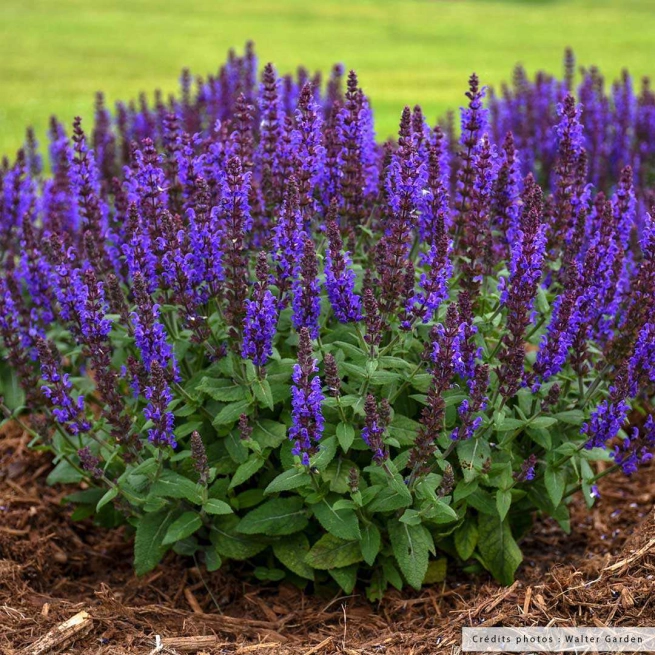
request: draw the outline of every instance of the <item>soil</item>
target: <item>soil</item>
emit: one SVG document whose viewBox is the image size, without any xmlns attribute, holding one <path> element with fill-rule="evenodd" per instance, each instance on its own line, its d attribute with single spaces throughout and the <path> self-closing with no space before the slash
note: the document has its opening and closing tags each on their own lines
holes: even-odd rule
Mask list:
<svg viewBox="0 0 655 655">
<path fill-rule="evenodd" d="M 49 455 L 27 450 L 28 437 L 11 424 L 0 433 L 0 654 L 35 653 L 38 640 L 81 611 L 89 613 L 75 639 L 57 643 L 48 653 L 123 655 L 166 653 L 317 655 L 332 653 L 372 655 L 459 653 L 462 626 L 555 626 L 655 626 L 655 464 L 649 463 L 630 479 L 618 474 L 600 480 L 601 499 L 590 513 L 579 497 L 572 504 L 572 535 L 565 535 L 552 520 L 538 519 L 534 532 L 522 543 L 525 560 L 512 587 L 501 587 L 487 577 L 472 577 L 454 569 L 443 583 L 415 592 L 390 592 L 378 606 L 368 603 L 362 593 L 321 599 L 284 584 L 266 584 L 250 579 L 245 569 L 202 574 L 191 560 L 171 554 L 152 574 L 137 579 L 132 572 L 132 544 L 125 528 L 107 532 L 89 521 L 71 522 L 71 507 L 61 502 L 72 488 L 47 486 L 45 479 L 51 467 Z"/>
</svg>

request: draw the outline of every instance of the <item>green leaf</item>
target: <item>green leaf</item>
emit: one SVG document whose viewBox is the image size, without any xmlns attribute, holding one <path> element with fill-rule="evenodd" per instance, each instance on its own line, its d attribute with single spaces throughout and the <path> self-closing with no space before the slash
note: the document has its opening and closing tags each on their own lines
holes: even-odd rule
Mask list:
<svg viewBox="0 0 655 655">
<path fill-rule="evenodd" d="M 457 502 L 467 497 L 471 494 L 475 492 L 480 482 L 476 479 L 467 483 L 465 480 L 460 480 L 455 488 L 453 496 L 454 501 Z"/>
<path fill-rule="evenodd" d="M 422 523 L 422 515 L 417 510 L 409 508 L 405 511 L 399 520 L 403 523 L 410 525 L 418 525 Z"/>
<path fill-rule="evenodd" d="M 309 541 L 304 533 L 297 533 L 285 538 L 285 539 L 274 543 L 273 547 L 273 551 L 278 560 L 291 571 L 297 575 L 310 580 L 314 580 L 314 572 L 311 566 L 306 563 L 305 559 L 310 549 Z"/>
<path fill-rule="evenodd" d="M 504 520 L 508 512 L 511 505 L 512 500 L 512 496 L 511 491 L 507 490 L 501 490 L 499 489 L 496 493 L 496 504 L 499 516 L 501 520 Z"/>
<path fill-rule="evenodd" d="M 466 498 L 467 503 L 483 514 L 497 517 L 497 508 L 493 497 L 486 491 L 481 488 L 478 488 Z"/>
<path fill-rule="evenodd" d="M 183 438 L 202 427 L 202 421 L 192 421 L 179 425 L 174 431 L 174 435 L 179 439 Z"/>
<path fill-rule="evenodd" d="M 228 489 L 232 489 L 248 480 L 260 470 L 267 460 L 256 453 L 251 455 L 249 459 L 238 467 L 233 476 Z"/>
<path fill-rule="evenodd" d="M 343 451 L 347 452 L 351 446 L 354 440 L 355 436 L 355 431 L 353 426 L 342 422 L 337 425 L 336 431 L 336 435 L 340 445 Z"/>
<path fill-rule="evenodd" d="M 546 468 L 544 480 L 549 497 L 554 507 L 558 507 L 563 497 L 566 485 L 566 474 L 564 470 L 559 468 L 556 469 L 550 466 Z"/>
<path fill-rule="evenodd" d="M 225 557 L 236 560 L 247 560 L 263 550 L 268 546 L 268 541 L 260 535 L 254 538 L 237 531 L 237 527 L 239 523 L 239 518 L 233 514 L 229 516 L 218 517 L 211 527 L 211 538 L 219 554 Z"/>
<path fill-rule="evenodd" d="M 402 369 L 411 371 L 415 368 L 413 364 L 405 359 L 400 357 L 388 356 L 381 356 L 379 360 L 380 367 L 385 368 L 389 368 L 402 370 Z"/>
<path fill-rule="evenodd" d="M 335 511 L 325 498 L 320 502 L 312 507 L 314 514 L 325 530 L 336 536 L 346 540 L 355 540 L 361 538 L 357 516 L 353 509 L 343 509 Z"/>
<path fill-rule="evenodd" d="M 165 497 L 185 499 L 194 504 L 202 504 L 202 497 L 197 484 L 177 473 L 170 470 L 163 470 L 158 481 L 154 483 L 150 489 L 149 498 Z"/>
<path fill-rule="evenodd" d="M 105 505 L 113 500 L 118 494 L 118 487 L 112 487 L 106 492 L 98 502 L 96 506 L 96 512 L 100 511 Z"/>
<path fill-rule="evenodd" d="M 556 424 L 558 419 L 553 417 L 539 416 L 529 421 L 529 426 L 536 429 L 545 429 L 550 427 Z"/>
<path fill-rule="evenodd" d="M 279 475 L 268 485 L 264 491 L 265 494 L 269 494 L 277 492 L 286 491 L 302 487 L 311 484 L 311 476 L 303 469 L 298 469 L 294 468 L 283 472 Z"/>
<path fill-rule="evenodd" d="M 497 432 L 504 432 L 513 431 L 521 428 L 526 425 L 526 421 L 517 419 L 510 417 L 505 417 L 496 427 Z"/>
<path fill-rule="evenodd" d="M 269 382 L 265 379 L 257 379 L 252 386 L 255 397 L 262 405 L 272 410 L 274 409 L 274 400 Z"/>
<path fill-rule="evenodd" d="M 550 432 L 546 429 L 537 429 L 529 426 L 526 430 L 527 433 L 534 442 L 546 450 L 550 451 L 552 447 L 552 441 Z"/>
<path fill-rule="evenodd" d="M 136 529 L 134 549 L 134 563 L 136 574 L 140 576 L 155 568 L 168 548 L 162 543 L 172 520 L 172 511 L 163 510 L 158 512 L 146 514 L 140 518 Z"/>
<path fill-rule="evenodd" d="M 388 582 L 399 591 L 404 587 L 402 577 L 395 564 L 393 558 L 387 557 L 383 559 L 382 564 L 384 574 Z"/>
<path fill-rule="evenodd" d="M 14 411 L 23 406 L 25 402 L 25 393 L 18 381 L 18 377 L 13 369 L 7 365 L 3 365 L 0 369 L 0 394 L 3 398 L 3 402 L 9 410 Z"/>
<path fill-rule="evenodd" d="M 361 529 L 361 551 L 365 562 L 370 566 L 372 566 L 380 550 L 381 542 L 381 536 L 379 530 L 374 523 L 369 523 Z"/>
<path fill-rule="evenodd" d="M 401 376 L 397 373 L 392 372 L 390 371 L 378 370 L 371 375 L 370 382 L 373 385 L 380 386 L 388 384 L 392 384 L 401 380 Z"/>
<path fill-rule="evenodd" d="M 225 437 L 224 442 L 225 447 L 229 455 L 234 462 L 238 464 L 244 463 L 248 457 L 248 449 L 246 448 L 244 440 L 241 439 L 238 429 L 232 429 L 229 434 Z"/>
<path fill-rule="evenodd" d="M 225 379 L 219 379 L 204 377 L 195 389 L 205 394 L 214 400 L 222 402 L 228 402 L 243 401 L 246 396 L 246 390 L 241 384 L 234 384 L 233 380 Z"/>
<path fill-rule="evenodd" d="M 464 480 L 469 481 L 473 480 L 491 454 L 489 443 L 479 438 L 473 438 L 457 442 L 456 448 L 462 469 Z"/>
<path fill-rule="evenodd" d="M 367 376 L 367 372 L 365 368 L 348 362 L 342 362 L 338 365 L 340 370 L 343 374 L 347 374 L 350 380 L 350 381 L 359 382 L 363 381 Z"/>
<path fill-rule="evenodd" d="M 389 486 L 382 489 L 376 496 L 368 508 L 372 512 L 383 512 L 394 511 L 411 505 L 413 501 L 412 496 L 406 485 L 404 483 L 400 475 L 397 475 L 388 481 Z"/>
<path fill-rule="evenodd" d="M 220 569 L 222 564 L 222 560 L 220 556 L 216 550 L 212 549 L 208 549 L 205 553 L 205 563 L 207 570 L 211 572 Z"/>
<path fill-rule="evenodd" d="M 389 428 L 389 435 L 398 440 L 398 441 L 401 446 L 412 446 L 415 442 L 417 433 L 420 426 L 418 422 L 400 414 L 395 414 Z"/>
<path fill-rule="evenodd" d="M 324 535 L 316 542 L 307 555 L 305 561 L 315 569 L 326 570 L 345 567 L 360 562 L 363 558 L 358 541 L 346 541 L 328 533 Z"/>
<path fill-rule="evenodd" d="M 225 502 L 221 500 L 217 499 L 211 498 L 203 506 L 203 510 L 208 514 L 217 515 L 221 515 L 232 514 L 233 512 L 232 508 Z"/>
<path fill-rule="evenodd" d="M 447 570 L 447 561 L 445 557 L 438 558 L 440 559 L 429 561 L 428 568 L 423 581 L 424 584 L 433 584 L 445 581 Z"/>
<path fill-rule="evenodd" d="M 242 414 L 247 413 L 250 406 L 248 401 L 243 400 L 243 401 L 234 402 L 223 407 L 213 421 L 213 426 L 216 427 L 223 425 L 231 424 L 236 422 Z"/>
<path fill-rule="evenodd" d="M 84 475 L 65 460 L 61 460 L 49 474 L 46 479 L 47 485 L 62 484 L 76 484 L 84 479 Z"/>
<path fill-rule="evenodd" d="M 456 521 L 458 518 L 457 514 L 453 508 L 441 500 L 439 500 L 435 503 L 433 503 L 431 507 L 425 513 L 426 517 L 437 524 L 444 524 Z"/>
<path fill-rule="evenodd" d="M 319 451 L 310 460 L 312 465 L 321 471 L 325 469 L 335 457 L 337 449 L 337 439 L 334 437 L 327 437 L 329 438 L 322 439 L 319 445 Z"/>
<path fill-rule="evenodd" d="M 501 521 L 498 517 L 480 516 L 478 518 L 478 550 L 485 566 L 501 584 L 508 585 L 513 582 L 515 572 L 523 558 L 520 550 L 513 537 L 509 524 L 507 520 Z"/>
<path fill-rule="evenodd" d="M 576 426 L 578 426 L 582 424 L 585 418 L 584 414 L 581 410 L 577 410 L 569 410 L 557 413 L 553 416 L 560 422 Z"/>
<path fill-rule="evenodd" d="M 350 489 L 350 483 L 349 474 L 351 469 L 357 467 L 352 461 L 339 457 L 332 461 L 322 475 L 324 481 L 329 482 L 330 491 L 341 494 L 346 494 Z"/>
<path fill-rule="evenodd" d="M 460 558 L 464 561 L 468 560 L 472 555 L 478 543 L 478 529 L 476 521 L 469 516 L 460 527 L 454 532 L 454 539 L 455 547 Z"/>
<path fill-rule="evenodd" d="M 303 530 L 308 524 L 307 514 L 304 508 L 304 502 L 301 497 L 295 496 L 288 498 L 278 498 L 272 499 L 248 513 L 238 524 L 237 531 L 246 534 L 265 534 L 271 536 L 277 536 L 288 535 Z"/>
<path fill-rule="evenodd" d="M 337 346 L 355 363 L 359 365 L 364 365 L 367 361 L 368 357 L 367 353 L 363 351 L 359 348 L 353 345 L 343 341 L 335 341 L 331 344 Z"/>
<path fill-rule="evenodd" d="M 259 443 L 262 447 L 271 448 L 277 448 L 284 442 L 287 437 L 287 428 L 285 424 L 268 419 L 260 419 L 254 424 L 253 429 L 252 438 Z"/>
<path fill-rule="evenodd" d="M 432 547 L 432 537 L 426 528 L 422 525 L 411 526 L 392 518 L 388 525 L 389 535 L 394 555 L 402 573 L 409 584 L 416 589 L 420 589 L 427 571 L 430 551 Z"/>
<path fill-rule="evenodd" d="M 168 545 L 184 539 L 188 537 L 198 530 L 202 525 L 202 520 L 197 512 L 188 511 L 184 513 L 169 526 L 163 541 L 163 545 Z"/>
<path fill-rule="evenodd" d="M 342 568 L 338 568 L 329 570 L 329 573 L 332 577 L 346 594 L 349 594 L 353 591 L 356 584 L 357 578 L 358 565 L 355 564 L 350 566 Z"/>
</svg>

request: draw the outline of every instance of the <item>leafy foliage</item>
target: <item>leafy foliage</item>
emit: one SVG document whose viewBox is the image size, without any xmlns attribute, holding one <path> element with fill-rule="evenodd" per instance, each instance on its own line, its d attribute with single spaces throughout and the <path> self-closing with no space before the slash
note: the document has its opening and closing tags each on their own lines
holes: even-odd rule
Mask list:
<svg viewBox="0 0 655 655">
<path fill-rule="evenodd" d="M 580 490 L 591 506 L 596 498 L 594 461 L 611 459 L 628 474 L 651 455 L 655 433 L 652 416 L 637 430 L 628 430 L 627 412 L 654 391 L 655 226 L 643 207 L 655 160 L 655 136 L 645 115 L 655 104 L 647 89 L 638 101 L 627 77 L 605 98 L 590 71 L 578 90 L 590 115 L 595 105 L 622 117 L 603 132 L 597 120 L 585 123 L 566 79 L 522 79 L 487 111 L 476 76 L 472 76 L 459 139 L 448 122 L 430 129 L 419 109 L 403 111 L 398 142 L 376 145 L 369 102 L 352 72 L 343 91 L 343 70 L 335 68 L 324 93 L 304 72 L 281 83 L 269 64 L 257 88 L 256 58 L 249 48 L 244 57 L 231 56 L 218 78 L 195 82 L 185 73 L 180 97 L 152 107 L 119 104 L 114 116 L 99 101 L 91 148 L 77 119 L 71 142 L 54 119 L 50 133 L 51 178 L 45 178 L 33 138 L 13 163 L 2 167 L 1 236 L 5 260 L 0 283 L 0 329 L 9 366 L 0 370 L 6 417 L 24 422 L 38 447 L 51 449 L 56 458 L 50 483 L 86 483 L 90 488 L 72 496 L 78 518 L 94 515 L 108 527 L 126 521 L 135 527 L 135 568 L 140 575 L 154 568 L 169 550 L 198 558 L 212 571 L 234 560 L 248 562 L 259 580 L 340 586 L 347 594 L 361 581 L 372 599 L 380 599 L 389 585 L 399 588 L 444 580 L 447 562 L 478 562 L 503 583 L 510 584 L 522 558 L 518 543 L 535 512 L 553 516 L 568 530 L 567 500 Z"/>
</svg>

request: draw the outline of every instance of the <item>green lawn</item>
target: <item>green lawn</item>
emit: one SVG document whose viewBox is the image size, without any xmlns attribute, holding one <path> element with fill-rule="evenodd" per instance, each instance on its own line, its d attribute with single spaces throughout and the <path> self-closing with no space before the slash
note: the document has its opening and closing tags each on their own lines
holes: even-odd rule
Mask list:
<svg viewBox="0 0 655 655">
<path fill-rule="evenodd" d="M 76 114 L 89 115 L 94 91 L 104 89 L 110 100 L 133 97 L 139 90 L 173 89 L 183 65 L 201 74 L 217 69 L 228 47 L 242 45 L 249 37 L 255 40 L 261 59 L 274 61 L 281 71 L 293 70 L 298 63 L 326 70 L 338 60 L 358 71 L 363 86 L 372 97 L 380 136 L 393 133 L 402 105 L 421 103 L 430 119 L 460 103 L 468 75 L 475 69 L 485 83 L 495 84 L 507 78 L 515 61 L 522 61 L 530 71 L 540 66 L 559 73 L 564 46 L 572 44 L 581 63 L 597 64 L 611 77 L 627 66 L 636 76 L 652 73 L 651 58 L 655 41 L 655 0 L 108 0 L 0 0 L 0 152 L 13 152 L 21 142 L 26 124 L 34 124 L 42 135 L 51 112 L 68 122 Z"/>
</svg>

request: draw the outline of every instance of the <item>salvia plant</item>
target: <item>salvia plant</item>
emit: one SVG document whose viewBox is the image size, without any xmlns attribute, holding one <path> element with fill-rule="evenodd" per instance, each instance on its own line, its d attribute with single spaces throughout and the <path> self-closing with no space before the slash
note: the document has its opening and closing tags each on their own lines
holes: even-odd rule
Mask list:
<svg viewBox="0 0 655 655">
<path fill-rule="evenodd" d="M 77 519 L 93 515 L 107 527 L 128 522 L 135 529 L 135 568 L 141 574 L 154 568 L 168 550 L 197 558 L 210 571 L 237 560 L 258 579 L 340 587 L 349 594 L 359 581 L 378 600 L 389 585 L 418 587 L 444 578 L 446 560 L 469 571 L 487 569 L 502 583 L 510 583 L 522 558 L 518 544 L 536 515 L 550 515 L 569 530 L 568 500 L 578 492 L 593 505 L 599 477 L 618 468 L 630 476 L 655 449 L 655 422 L 649 409 L 655 382 L 655 223 L 648 212 L 655 198 L 655 95 L 646 79 L 638 91 L 627 73 L 608 88 L 597 69 L 577 71 L 568 52 L 562 81 L 541 72 L 532 80 L 518 67 L 512 84 L 492 94 L 472 74 L 459 128 L 451 114 L 432 127 L 418 107 L 403 109 L 397 141 L 376 142 L 372 110 L 355 74 L 336 65 L 325 83 L 306 69 L 281 77 L 270 63 L 260 70 L 250 44 L 242 57 L 232 52 L 218 74 L 201 79 L 184 72 L 178 96 L 118 104 L 111 112 L 99 94 L 90 130 L 77 118 L 69 131 L 53 117 L 48 134 L 48 157 L 43 159 L 31 130 L 23 149 L 0 166 L 0 333 L 4 344 L 3 411 L 56 458 L 50 482 L 85 483 L 71 498 Z"/>
</svg>

